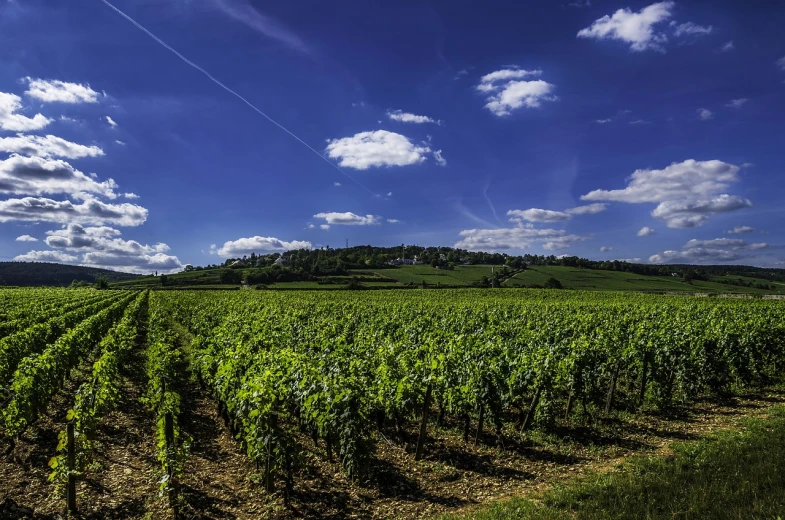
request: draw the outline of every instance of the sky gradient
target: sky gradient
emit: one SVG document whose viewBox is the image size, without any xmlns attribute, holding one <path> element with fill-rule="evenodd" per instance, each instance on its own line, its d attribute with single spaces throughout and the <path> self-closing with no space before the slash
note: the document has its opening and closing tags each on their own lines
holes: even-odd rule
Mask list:
<svg viewBox="0 0 785 520">
<path fill-rule="evenodd" d="M 141 273 L 178 271 L 186 264 L 203 265 L 254 252 L 261 254 L 301 247 L 414 244 L 455 246 L 474 250 L 563 255 L 657 263 L 735 263 L 774 267 L 785 266 L 785 30 L 785 3 L 768 1 L 614 2 L 597 0 L 505 2 L 264 2 L 240 0 L 83 0 L 73 2 L 0 0 L 0 260 L 58 261 Z"/>
</svg>

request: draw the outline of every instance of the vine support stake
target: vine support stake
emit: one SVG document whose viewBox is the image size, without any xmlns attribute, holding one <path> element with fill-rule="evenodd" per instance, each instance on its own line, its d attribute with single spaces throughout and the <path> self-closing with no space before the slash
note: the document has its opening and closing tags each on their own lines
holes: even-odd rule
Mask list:
<svg viewBox="0 0 785 520">
<path fill-rule="evenodd" d="M 415 459 L 417 461 L 421 460 L 427 433 L 427 422 L 429 409 L 431 404 L 432 390 L 432 386 L 430 383 L 427 387 L 423 406 L 422 413 L 419 435 L 416 448 Z"/>
<path fill-rule="evenodd" d="M 605 414 L 608 415 L 612 407 L 618 375 L 619 369 L 619 361 L 617 360 L 614 366 L 613 372 L 612 374 L 610 387 L 605 407 Z"/>
<path fill-rule="evenodd" d="M 479 444 L 483 429 L 484 420 L 485 408 L 483 404 L 481 404 L 479 409 L 479 413 L 478 424 L 475 437 L 474 444 L 476 446 Z"/>
<path fill-rule="evenodd" d="M 69 515 L 77 514 L 75 470 L 76 470 L 74 432 L 74 425 L 73 421 L 69 421 L 66 426 L 67 438 L 67 452 L 68 474 L 66 489 L 66 507 Z"/>
<path fill-rule="evenodd" d="M 522 426 L 521 431 L 526 431 L 531 425 L 533 421 L 535 413 L 541 397 L 542 389 L 542 385 L 538 385 L 538 386 L 527 413 Z"/>
<path fill-rule="evenodd" d="M 167 450 L 171 450 L 174 445 L 174 424 L 173 417 L 171 413 L 167 412 L 164 418 L 164 427 L 165 439 Z M 171 479 L 173 470 L 173 469 L 167 460 L 167 473 Z"/>
<path fill-rule="evenodd" d="M 644 401 L 647 383 L 648 371 L 649 360 L 648 353 L 644 355 L 641 380 L 641 384 L 638 402 L 638 406 L 642 406 Z"/>
</svg>

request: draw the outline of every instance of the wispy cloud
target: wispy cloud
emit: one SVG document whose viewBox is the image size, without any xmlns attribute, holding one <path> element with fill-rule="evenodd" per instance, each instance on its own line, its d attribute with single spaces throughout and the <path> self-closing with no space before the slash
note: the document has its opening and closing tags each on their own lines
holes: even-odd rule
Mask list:
<svg viewBox="0 0 785 520">
<path fill-rule="evenodd" d="M 103 3 L 155 41 L 163 47 L 175 55 L 182 61 L 205 76 L 215 84 L 241 101 L 247 106 L 293 138 L 336 170 L 369 193 L 374 196 L 378 195 L 357 180 L 328 159 L 321 153 L 308 144 L 302 139 L 280 123 L 269 116 L 263 111 L 244 97 L 226 85 L 206 70 L 187 58 L 178 51 L 165 42 L 117 7 L 107 0 L 101 0 Z"/>
<path fill-rule="evenodd" d="M 219 10 L 233 19 L 272 39 L 280 42 L 290 48 L 310 55 L 310 49 L 298 35 L 277 20 L 259 11 L 248 2 L 244 0 L 212 0 L 212 4 Z"/>
</svg>

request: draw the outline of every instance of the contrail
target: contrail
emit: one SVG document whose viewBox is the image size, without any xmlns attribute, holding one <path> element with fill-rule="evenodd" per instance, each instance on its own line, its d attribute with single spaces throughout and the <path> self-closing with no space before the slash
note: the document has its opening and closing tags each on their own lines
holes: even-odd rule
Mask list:
<svg viewBox="0 0 785 520">
<path fill-rule="evenodd" d="M 491 183 L 488 181 L 485 186 L 484 190 L 483 191 L 483 195 L 484 197 L 491 209 L 495 219 L 496 219 L 497 223 L 501 223 L 498 217 L 495 207 L 487 193 Z"/>
<path fill-rule="evenodd" d="M 270 122 L 288 134 L 346 177 L 375 197 L 380 196 L 371 190 L 326 158 L 319 152 L 281 124 L 272 118 L 241 95 L 223 83 L 203 68 L 187 58 L 183 55 L 107 0 L 101 0 L 102 2 L 146 34 L 158 43 L 171 52 L 188 65 L 200 72 L 213 82 L 240 100 L 256 112 L 265 118 Z"/>
</svg>

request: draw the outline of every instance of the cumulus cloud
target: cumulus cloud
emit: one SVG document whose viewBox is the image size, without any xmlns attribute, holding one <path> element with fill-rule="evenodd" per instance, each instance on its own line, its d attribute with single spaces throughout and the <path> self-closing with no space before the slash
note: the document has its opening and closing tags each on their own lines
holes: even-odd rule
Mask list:
<svg viewBox="0 0 785 520">
<path fill-rule="evenodd" d="M 690 159 L 679 163 L 674 163 L 661 170 L 651 169 L 636 170 L 629 178 L 627 188 L 615 190 L 594 190 L 582 196 L 581 200 L 635 203 L 658 203 L 651 215 L 664 220 L 670 228 L 694 227 L 703 224 L 711 215 L 733 211 L 753 205 L 749 200 L 723 193 L 731 183 L 737 182 L 739 167 L 718 160 L 698 161 Z"/>
<path fill-rule="evenodd" d="M 679 250 L 669 250 L 653 255 L 648 259 L 652 263 L 704 263 L 731 262 L 754 256 L 755 252 L 768 248 L 768 243 L 749 243 L 740 239 L 719 238 L 708 240 L 691 239 Z"/>
<path fill-rule="evenodd" d="M 122 196 L 127 199 L 134 200 L 132 199 L 137 199 L 141 198 L 137 194 L 130 192 L 126 192 L 128 193 L 123 193 Z"/>
<path fill-rule="evenodd" d="M 52 120 L 39 113 L 30 118 L 18 112 L 22 109 L 21 97 L 8 93 L 0 92 L 0 129 L 8 131 L 21 132 L 39 130 L 47 126 Z"/>
<path fill-rule="evenodd" d="M 609 246 L 604 246 L 600 247 L 600 249 L 601 252 L 609 252 L 613 251 L 613 247 Z"/>
<path fill-rule="evenodd" d="M 585 205 L 572 208 L 565 210 L 565 213 L 572 215 L 577 215 L 596 214 L 605 211 L 607 207 L 607 203 L 593 203 L 591 204 Z"/>
<path fill-rule="evenodd" d="M 713 119 L 714 116 L 712 111 L 709 110 L 704 108 L 699 108 L 697 111 L 699 119 L 702 120 L 708 120 Z"/>
<path fill-rule="evenodd" d="M 350 212 L 323 212 L 314 215 L 314 218 L 323 219 L 330 225 L 375 225 L 380 223 L 381 219 L 380 217 L 372 215 L 361 216 Z"/>
<path fill-rule="evenodd" d="M 692 22 L 687 22 L 682 24 L 674 25 L 674 34 L 676 37 L 687 36 L 697 36 L 710 34 L 714 28 L 711 26 L 701 26 L 696 24 Z"/>
<path fill-rule="evenodd" d="M 728 52 L 736 48 L 735 47 L 733 40 L 727 42 L 721 47 L 721 51 L 724 52 Z"/>
<path fill-rule="evenodd" d="M 514 110 L 521 108 L 535 108 L 541 106 L 543 101 L 556 101 L 557 97 L 551 94 L 556 86 L 543 80 L 526 80 L 521 78 L 536 77 L 542 74 L 542 70 L 526 70 L 514 68 L 507 68 L 485 74 L 476 89 L 486 95 L 486 108 L 499 117 L 508 115 Z"/>
<path fill-rule="evenodd" d="M 60 157 L 72 159 L 101 156 L 105 154 L 99 146 L 88 146 L 74 143 L 53 135 L 44 136 L 17 134 L 16 136 L 0 138 L 0 152 L 12 153 L 45 158 Z"/>
<path fill-rule="evenodd" d="M 666 220 L 668 228 L 687 228 L 700 226 L 708 220 L 710 215 L 729 212 L 752 206 L 750 200 L 731 195 L 723 194 L 712 198 L 687 201 L 666 201 L 659 204 L 652 212 L 652 216 Z"/>
<path fill-rule="evenodd" d="M 0 222 L 18 221 L 23 222 L 48 222 L 61 224 L 106 225 L 129 226 L 138 226 L 145 222 L 148 214 L 148 210 L 140 206 L 128 203 L 118 204 L 110 204 L 90 198 L 81 203 L 74 203 L 70 201 L 57 201 L 46 198 L 27 197 L 19 199 L 11 199 L 0 201 Z"/>
<path fill-rule="evenodd" d="M 358 133 L 351 137 L 329 140 L 326 150 L 329 157 L 333 159 L 338 159 L 340 166 L 354 168 L 360 170 L 365 170 L 371 167 L 388 166 L 405 166 L 423 163 L 426 159 L 431 150 L 428 146 L 418 146 L 413 143 L 405 136 L 396 133 L 383 130 L 378 130 Z"/>
<path fill-rule="evenodd" d="M 744 106 L 749 100 L 746 98 L 737 98 L 739 99 L 734 99 L 728 102 L 725 106 L 731 108 L 740 108 Z"/>
<path fill-rule="evenodd" d="M 626 8 L 619 9 L 612 15 L 606 15 L 598 19 L 590 26 L 579 31 L 577 37 L 584 38 L 618 40 L 630 45 L 630 50 L 638 52 L 650 49 L 664 51 L 663 45 L 667 42 L 667 36 L 662 32 L 655 31 L 655 26 L 671 18 L 674 1 L 665 1 L 652 4 L 636 12 Z"/>
<path fill-rule="evenodd" d="M 441 124 L 441 120 L 436 120 L 428 116 L 422 115 L 417 115 L 412 113 L 404 112 L 401 110 L 396 110 L 392 111 L 387 111 L 387 117 L 391 120 L 406 123 L 422 124 L 426 123 Z"/>
<path fill-rule="evenodd" d="M 48 231 L 45 243 L 54 250 L 63 250 L 82 255 L 80 264 L 97 267 L 104 267 L 127 272 L 144 273 L 154 270 L 163 271 L 171 271 L 181 269 L 181 263 L 176 256 L 168 255 L 169 245 L 162 243 L 146 245 L 133 240 L 125 240 L 120 237 L 121 231 L 107 226 L 84 227 L 78 224 L 70 224 L 58 230 Z M 47 253 L 39 251 L 35 253 Z"/>
<path fill-rule="evenodd" d="M 538 229 L 529 224 L 509 228 L 487 229 L 476 229 L 464 230 L 460 232 L 461 240 L 456 243 L 454 247 L 475 251 L 485 250 L 486 251 L 515 249 L 519 250 L 529 248 L 536 244 L 541 244 L 542 248 L 550 251 L 568 248 L 572 244 L 588 239 L 577 235 L 568 235 L 564 230 L 548 229 Z"/>
<path fill-rule="evenodd" d="M 111 117 L 107 115 L 105 118 L 106 122 L 113 128 L 117 127 L 118 125 Z"/>
<path fill-rule="evenodd" d="M 652 228 L 645 226 L 638 231 L 637 234 L 638 237 L 643 237 L 650 236 L 656 233 L 656 231 Z"/>
<path fill-rule="evenodd" d="M 44 262 L 67 263 L 76 263 L 79 257 L 59 251 L 34 251 L 36 250 L 14 257 L 13 261 L 24 262 Z"/>
<path fill-rule="evenodd" d="M 21 242 L 38 242 L 38 239 L 29 235 L 25 234 L 25 235 L 18 236 L 15 240 Z"/>
<path fill-rule="evenodd" d="M 571 219 L 571 215 L 565 212 L 534 208 L 523 210 L 509 210 L 506 215 L 510 217 L 510 221 L 517 222 L 521 222 L 525 221 L 532 222 L 563 222 Z"/>
<path fill-rule="evenodd" d="M 118 187 L 113 179 L 99 182 L 77 170 L 67 162 L 62 160 L 43 157 L 27 157 L 16 154 L 12 154 L 9 158 L 0 161 L 0 193 L 5 193 L 21 195 L 37 195 L 62 193 L 69 194 L 93 193 L 98 194 L 111 198 L 117 198 L 114 189 Z"/>
<path fill-rule="evenodd" d="M 33 98 L 47 103 L 56 102 L 73 104 L 86 103 L 96 103 L 99 99 L 99 93 L 95 91 L 86 84 L 73 83 L 56 80 L 33 79 L 28 77 L 26 79 L 28 83 L 28 90 L 24 93 Z"/>
<path fill-rule="evenodd" d="M 328 230 L 330 229 L 330 225 L 328 224 L 322 224 L 318 227 L 323 230 Z"/>
<path fill-rule="evenodd" d="M 284 241 L 273 237 L 269 237 L 253 236 L 255 237 L 242 238 L 232 241 L 227 241 L 219 249 L 211 246 L 211 250 L 217 252 L 218 255 L 225 258 L 232 258 L 241 257 L 252 253 L 263 254 L 300 249 L 310 249 L 313 245 L 308 241 Z"/>
<path fill-rule="evenodd" d="M 755 228 L 753 228 L 749 226 L 737 226 L 733 228 L 724 232 L 727 234 L 741 234 L 753 232 L 755 231 Z"/>
</svg>

